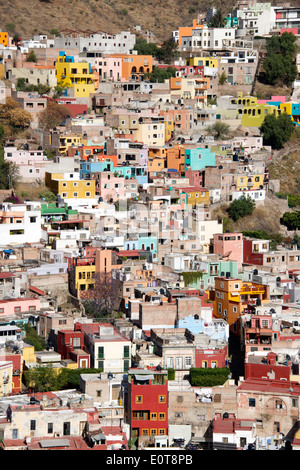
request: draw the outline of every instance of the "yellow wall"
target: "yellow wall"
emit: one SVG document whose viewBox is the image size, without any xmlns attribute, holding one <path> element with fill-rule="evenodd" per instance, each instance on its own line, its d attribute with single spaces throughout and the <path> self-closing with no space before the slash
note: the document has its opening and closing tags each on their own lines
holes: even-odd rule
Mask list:
<svg viewBox="0 0 300 470">
<path fill-rule="evenodd" d="M 80 198 L 95 198 L 95 180 L 64 180 L 64 174 L 53 174 L 46 172 L 45 177 L 45 183 L 50 189 L 54 194 L 58 194 L 65 199 Z M 77 196 L 74 196 L 74 193 L 77 193 Z M 86 193 L 90 193 L 89 197 Z"/>
<path fill-rule="evenodd" d="M 242 175 L 237 177 L 237 190 L 257 189 L 258 188 L 262 185 L 263 187 L 264 179 L 264 175 L 262 174 L 258 174 L 248 175 L 244 174 Z"/>
<path fill-rule="evenodd" d="M 185 192 L 187 195 L 187 204 L 193 204 L 191 205 L 199 204 L 208 205 L 210 204 L 210 200 L 209 191 L 198 191 L 194 190 L 196 191 L 182 191 Z"/>
<path fill-rule="evenodd" d="M 90 94 L 95 92 L 95 77 L 93 73 L 89 73 L 89 69 L 90 65 L 86 62 L 66 62 L 66 56 L 59 56 L 55 64 L 57 81 L 58 85 L 64 87 L 69 88 L 73 88 L 75 97 L 89 97 Z"/>
<path fill-rule="evenodd" d="M 267 104 L 253 104 L 255 105 L 244 106 L 242 114 L 242 126 L 249 127 L 260 127 L 263 122 L 267 114 L 273 114 L 277 117 L 281 112 L 276 106 L 272 106 Z"/>
<path fill-rule="evenodd" d="M 76 266 L 75 271 L 75 289 L 80 292 L 80 291 L 87 290 L 89 289 L 89 285 L 95 284 L 95 274 L 96 266 L 94 265 L 85 265 L 83 266 Z"/>
<path fill-rule="evenodd" d="M 186 65 L 191 66 L 206 66 L 211 67 L 218 68 L 218 63 L 219 59 L 218 58 L 208 57 L 192 57 L 186 59 Z"/>
</svg>

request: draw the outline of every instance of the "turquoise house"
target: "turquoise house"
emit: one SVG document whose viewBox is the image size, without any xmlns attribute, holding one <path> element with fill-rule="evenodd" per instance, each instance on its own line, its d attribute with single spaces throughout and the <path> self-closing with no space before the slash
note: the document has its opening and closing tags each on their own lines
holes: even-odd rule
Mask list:
<svg viewBox="0 0 300 470">
<path fill-rule="evenodd" d="M 197 148 L 195 149 L 185 149 L 185 169 L 198 170 L 203 170 L 207 166 L 215 166 L 215 153 L 211 152 L 211 149 L 207 148 Z"/>
</svg>

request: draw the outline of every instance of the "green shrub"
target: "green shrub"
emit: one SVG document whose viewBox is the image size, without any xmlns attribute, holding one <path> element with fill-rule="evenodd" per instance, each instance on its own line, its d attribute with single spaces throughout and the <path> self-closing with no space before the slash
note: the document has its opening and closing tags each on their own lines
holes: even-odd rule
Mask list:
<svg viewBox="0 0 300 470">
<path fill-rule="evenodd" d="M 204 368 L 190 368 L 190 382 L 192 386 L 207 387 L 222 385 L 227 381 L 230 373 L 230 369 L 226 367 L 227 368 L 210 368 L 212 369 Z"/>
</svg>

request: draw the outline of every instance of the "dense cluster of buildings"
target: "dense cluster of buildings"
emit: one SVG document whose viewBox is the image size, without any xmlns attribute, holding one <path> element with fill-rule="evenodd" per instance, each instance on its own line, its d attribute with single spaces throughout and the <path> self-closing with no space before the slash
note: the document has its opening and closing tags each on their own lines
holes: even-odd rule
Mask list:
<svg viewBox="0 0 300 470">
<path fill-rule="evenodd" d="M 154 68 L 168 68 L 151 56 L 135 53 L 136 34 L 127 30 L 113 36 L 103 32 L 81 35 L 74 32 L 50 39 L 45 34 L 15 44 L 6 32 L 0 32 L 0 100 L 3 105 L 9 97 L 32 115 L 31 141 L 7 140 L 3 144 L 4 160 L 16 165 L 23 186 L 45 185 L 54 197 L 54 201 L 9 198 L 11 191 L 2 191 L 0 207 L 0 445 L 3 450 L 27 449 L 114 450 L 166 448 L 179 449 L 280 449 L 288 445 L 300 450 L 300 253 L 294 233 L 286 231 L 287 241 L 274 248 L 269 239 L 260 239 L 224 229 L 224 220 L 215 216 L 217 208 L 245 196 L 262 206 L 280 190 L 280 182 L 269 178 L 270 147 L 265 146 L 258 130 L 266 114 L 287 113 L 296 126 L 300 124 L 300 102 L 294 97 L 274 96 L 269 100 L 258 100 L 252 89 L 261 56 L 254 39 L 288 31 L 300 35 L 300 7 L 274 7 L 267 3 L 245 2 L 229 15 L 224 28 L 209 27 L 213 9 L 195 19 L 192 27 L 181 27 L 172 33 L 181 56 L 174 61 L 175 76 L 160 83 L 149 79 Z M 58 375 L 65 369 L 83 369 L 78 389 L 37 391 L 34 384 L 25 388 L 24 373 L 42 367 L 54 369 Z M 42 129 L 38 119 L 54 101 L 69 111 L 60 126 Z M 196 385 L 191 379 L 191 369 L 204 371 L 229 370 L 224 384 Z M 205 130 L 219 121 L 228 123 L 236 135 L 228 140 L 215 138 Z M 29 324 L 49 347 L 39 352 L 29 341 L 24 328 Z M 107 301 L 106 313 L 91 316 L 86 299 Z M 47 95 L 25 90 L 29 85 L 50 87 Z M 36 62 L 26 60 L 32 50 L 36 56 Z M 226 75 L 226 84 L 220 84 L 220 75 Z"/>
</svg>

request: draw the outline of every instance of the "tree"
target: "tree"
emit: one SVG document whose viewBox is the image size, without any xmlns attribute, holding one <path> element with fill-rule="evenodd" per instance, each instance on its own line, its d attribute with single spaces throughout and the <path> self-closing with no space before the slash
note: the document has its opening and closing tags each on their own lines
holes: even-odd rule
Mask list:
<svg viewBox="0 0 300 470">
<path fill-rule="evenodd" d="M 81 296 L 83 304 L 87 312 L 88 313 L 97 318 L 105 316 L 112 317 L 115 313 L 119 309 L 122 297 L 122 282 L 113 276 L 111 272 L 109 273 L 98 273 L 95 278 L 94 289 L 81 292 Z"/>
<path fill-rule="evenodd" d="M 37 57 L 34 51 L 33 50 L 29 52 L 26 59 L 26 62 L 32 62 L 37 63 Z"/>
<path fill-rule="evenodd" d="M 61 124 L 66 118 L 70 114 L 67 108 L 55 102 L 49 102 L 46 107 L 39 115 L 39 127 L 45 130 L 53 129 Z"/>
<path fill-rule="evenodd" d="M 227 78 L 227 77 L 224 71 L 223 71 L 221 75 L 219 77 L 219 84 L 222 85 L 226 82 Z"/>
<path fill-rule="evenodd" d="M 17 108 L 10 110 L 7 114 L 7 122 L 9 126 L 15 130 L 21 130 L 26 128 L 29 127 L 33 119 L 31 113 L 21 108 Z"/>
<path fill-rule="evenodd" d="M 52 192 L 48 190 L 45 190 L 41 192 L 40 191 L 39 198 L 45 201 L 46 202 L 52 202 L 56 201 L 57 196 Z"/>
<path fill-rule="evenodd" d="M 286 226 L 288 230 L 295 230 L 300 229 L 300 212 L 296 211 L 294 212 L 285 212 L 280 220 L 280 223 L 285 226 Z"/>
<path fill-rule="evenodd" d="M 246 198 L 244 194 L 240 198 L 235 200 L 230 204 L 228 209 L 228 213 L 231 219 L 235 222 L 241 218 L 242 218 L 248 215 L 251 215 L 255 209 L 255 201 L 249 196 Z"/>
<path fill-rule="evenodd" d="M 165 69 L 163 69 L 154 66 L 152 72 L 148 74 L 145 75 L 145 79 L 146 78 L 150 80 L 150 82 L 156 83 L 164 83 L 166 79 L 167 80 L 171 78 L 176 76 L 176 69 L 170 66 Z"/>
<path fill-rule="evenodd" d="M 223 139 L 228 137 L 230 133 L 230 126 L 227 124 L 220 121 L 212 125 L 207 127 L 206 131 L 210 134 L 211 134 L 217 139 Z"/>
<path fill-rule="evenodd" d="M 134 50 L 136 50 L 139 55 L 150 55 L 154 57 L 156 57 L 159 49 L 157 45 L 156 44 L 151 42 L 149 43 L 143 38 L 137 38 L 135 43 Z"/>
<path fill-rule="evenodd" d="M 294 125 L 289 115 L 284 112 L 277 117 L 272 114 L 266 115 L 265 119 L 259 129 L 262 136 L 264 145 L 270 146 L 274 149 L 278 150 L 284 147 L 284 145 L 291 137 L 294 130 Z"/>
<path fill-rule="evenodd" d="M 217 8 L 210 21 L 208 26 L 212 28 L 224 28 L 226 25 L 227 21 L 222 12 L 221 8 Z"/>
<path fill-rule="evenodd" d="M 267 39 L 267 53 L 263 63 L 264 74 L 266 83 L 272 85 L 285 85 L 290 86 L 297 77 L 298 73 L 296 63 L 296 54 L 297 52 L 296 37 L 291 33 L 284 32 L 281 36 L 273 36 Z"/>
<path fill-rule="evenodd" d="M 28 370 L 24 372 L 24 381 L 27 387 L 35 390 L 35 392 L 45 392 L 52 391 L 57 389 L 57 373 L 52 364 L 51 363 L 44 366 L 37 366 L 33 368 L 29 368 Z"/>
<path fill-rule="evenodd" d="M 167 64 L 171 64 L 173 61 L 179 57 L 178 46 L 178 45 L 175 41 L 171 40 L 166 40 L 168 41 L 164 41 L 160 48 L 158 49 L 157 53 L 157 57 L 160 62 L 163 62 Z"/>
</svg>

